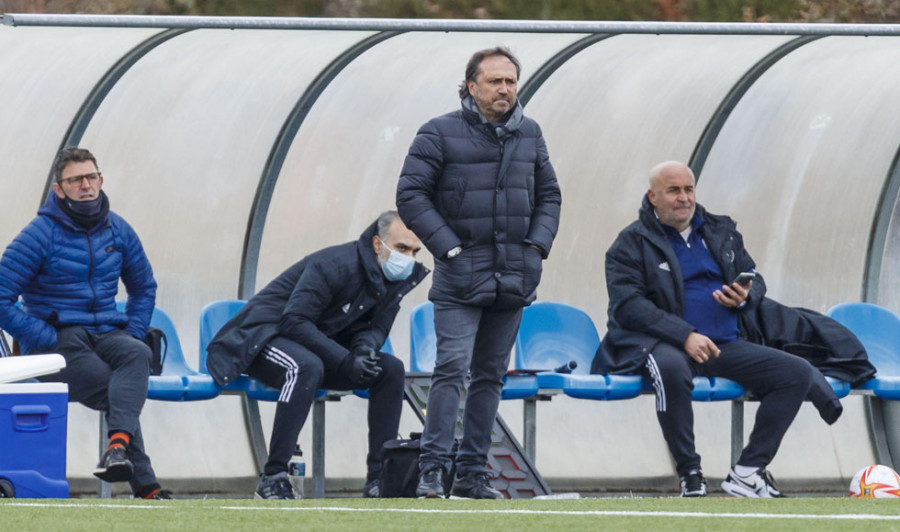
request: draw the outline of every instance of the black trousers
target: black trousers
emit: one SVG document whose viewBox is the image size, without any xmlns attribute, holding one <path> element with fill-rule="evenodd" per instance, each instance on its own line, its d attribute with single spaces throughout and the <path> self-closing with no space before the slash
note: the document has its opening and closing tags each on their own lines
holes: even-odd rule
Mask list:
<svg viewBox="0 0 900 532">
<path fill-rule="evenodd" d="M 43 382 L 64 382 L 68 384 L 70 400 L 78 402 L 92 409 L 105 412 L 110 434 L 119 430 L 131 434 L 131 442 L 126 452 L 134 467 L 134 473 L 130 483 L 133 490 L 158 482 L 145 451 L 139 420 L 147 395 L 151 353 L 149 347 L 123 330 L 116 330 L 101 334 L 93 334 L 78 326 L 61 328 L 58 333 L 58 343 L 53 349 L 66 359 L 66 367 L 56 374 L 39 377 Z"/>
<path fill-rule="evenodd" d="M 264 468 L 264 474 L 271 475 L 285 471 L 318 389 L 349 390 L 360 388 L 336 372 L 326 371 L 320 358 L 301 344 L 283 337 L 275 337 L 260 353 L 247 370 L 247 374 L 272 387 L 282 389 L 276 407 L 267 463 Z M 368 429 L 367 481 L 377 477 L 381 469 L 381 450 L 384 442 L 397 437 L 403 401 L 405 378 L 405 369 L 402 362 L 394 356 L 379 353 L 378 364 L 382 369 L 381 373 L 371 386 L 368 408 Z"/>
<path fill-rule="evenodd" d="M 700 468 L 700 455 L 695 451 L 691 395 L 693 387 L 692 378 L 696 376 L 723 377 L 736 381 L 760 398 L 760 404 L 750 438 L 738 461 L 742 466 L 765 467 L 772 461 L 785 434 L 810 390 L 816 369 L 805 360 L 775 349 L 740 340 L 719 346 L 721 354 L 699 365 L 681 349 L 666 343 L 659 343 L 648 358 L 644 369 L 652 381 L 656 397 L 657 416 L 665 439 L 676 463 L 677 472 L 681 477 L 691 470 Z"/>
</svg>

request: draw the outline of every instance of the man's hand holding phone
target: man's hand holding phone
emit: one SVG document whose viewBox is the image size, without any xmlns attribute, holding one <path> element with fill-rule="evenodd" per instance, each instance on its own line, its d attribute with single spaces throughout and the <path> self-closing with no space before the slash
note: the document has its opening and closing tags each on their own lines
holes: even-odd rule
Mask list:
<svg viewBox="0 0 900 532">
<path fill-rule="evenodd" d="M 733 308 L 740 306 L 748 297 L 750 288 L 752 287 L 752 281 L 755 277 L 755 272 L 742 272 L 734 279 L 730 285 L 723 285 L 722 290 L 716 290 L 713 294 L 714 299 L 719 303 L 726 307 Z"/>
</svg>

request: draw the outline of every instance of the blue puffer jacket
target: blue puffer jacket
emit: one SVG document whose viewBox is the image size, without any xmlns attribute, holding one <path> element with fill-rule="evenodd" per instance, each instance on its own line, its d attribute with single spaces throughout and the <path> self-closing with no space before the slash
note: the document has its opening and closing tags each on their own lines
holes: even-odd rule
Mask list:
<svg viewBox="0 0 900 532">
<path fill-rule="evenodd" d="M 420 238 L 435 258 L 435 273 L 429 299 L 483 307 L 514 308 L 530 304 L 535 298 L 542 271 L 542 260 L 549 254 L 559 223 L 561 194 L 541 130 L 536 122 L 523 116 L 522 108 L 518 103 L 503 126 L 498 128 L 484 120 L 468 96 L 462 103 L 462 109 L 433 119 L 419 129 L 403 166 L 396 197 L 399 214 L 408 227 Z M 446 253 L 457 245 L 462 247 L 462 253 L 453 259 L 446 259 Z"/>
<path fill-rule="evenodd" d="M 157 284 L 138 236 L 126 221 L 111 211 L 94 229 L 86 230 L 78 226 L 60 209 L 57 196 L 51 193 L 36 217 L 8 246 L 0 259 L 0 327 L 17 339 L 23 354 L 51 351 L 57 342 L 57 328 L 79 324 L 95 334 L 122 328 L 138 339 L 144 338 L 153 311 Z M 128 293 L 126 313 L 117 312 L 115 302 L 120 276 Z M 21 309 L 15 305 L 20 295 L 24 301 Z"/>
</svg>

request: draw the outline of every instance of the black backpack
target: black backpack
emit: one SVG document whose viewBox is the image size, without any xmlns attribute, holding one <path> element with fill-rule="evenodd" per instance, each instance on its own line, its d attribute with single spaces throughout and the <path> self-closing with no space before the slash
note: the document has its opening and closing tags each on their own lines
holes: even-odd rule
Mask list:
<svg viewBox="0 0 900 532">
<path fill-rule="evenodd" d="M 152 355 L 150 366 L 150 374 L 156 376 L 161 375 L 166 356 L 168 344 L 166 336 L 162 330 L 153 327 L 149 327 L 145 339 L 145 343 L 150 347 Z"/>
<path fill-rule="evenodd" d="M 421 450 L 421 433 L 410 433 L 410 439 L 396 439 L 385 442 L 382 449 L 381 491 L 380 496 L 384 498 L 414 498 L 419 476 L 418 460 Z M 449 493 L 455 473 L 455 462 L 449 474 L 444 476 L 444 492 Z M 458 441 L 454 443 L 451 455 L 455 456 L 458 445 Z"/>
</svg>

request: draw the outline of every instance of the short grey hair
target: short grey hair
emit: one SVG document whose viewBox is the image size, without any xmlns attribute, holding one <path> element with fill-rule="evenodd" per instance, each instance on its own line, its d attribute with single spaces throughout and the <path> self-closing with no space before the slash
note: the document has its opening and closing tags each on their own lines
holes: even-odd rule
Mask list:
<svg viewBox="0 0 900 532">
<path fill-rule="evenodd" d="M 98 167 L 96 159 L 92 153 L 86 149 L 74 146 L 70 146 L 60 150 L 56 155 L 51 170 L 52 181 L 59 183 L 62 172 L 68 163 L 73 162 L 84 162 L 89 161 L 93 163 L 95 167 Z"/>
<path fill-rule="evenodd" d="M 390 228 L 394 221 L 400 218 L 398 212 L 394 210 L 389 210 L 380 214 L 376 222 L 376 231 L 378 236 L 384 241 Z"/>
</svg>

